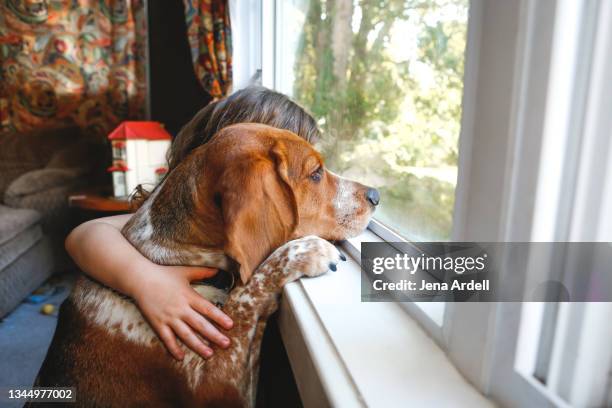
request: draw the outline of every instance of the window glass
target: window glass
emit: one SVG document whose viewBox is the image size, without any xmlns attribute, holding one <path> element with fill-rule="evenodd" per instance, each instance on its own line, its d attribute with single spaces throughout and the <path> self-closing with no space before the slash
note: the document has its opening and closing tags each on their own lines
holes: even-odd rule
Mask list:
<svg viewBox="0 0 612 408">
<path fill-rule="evenodd" d="M 422 240 L 444 240 L 450 238 L 457 171 L 468 0 L 423 0 L 419 1 L 341 0 L 330 2 L 323 0 L 290 0 L 276 2 L 276 40 L 275 85 L 277 89 L 292 96 L 315 116 L 325 135 L 319 146 L 331 170 L 378 188 L 381 193 L 381 204 L 376 214 L 377 219 L 409 239 Z"/>
</svg>

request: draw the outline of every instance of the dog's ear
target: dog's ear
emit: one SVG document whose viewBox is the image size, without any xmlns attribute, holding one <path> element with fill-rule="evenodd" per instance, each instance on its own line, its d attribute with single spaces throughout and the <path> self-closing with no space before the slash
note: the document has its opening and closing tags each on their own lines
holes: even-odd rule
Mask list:
<svg viewBox="0 0 612 408">
<path fill-rule="evenodd" d="M 283 147 L 275 146 L 270 152 L 268 157 L 258 157 L 249 162 L 240 163 L 227 170 L 223 177 L 222 209 L 226 236 L 225 253 L 240 264 L 240 274 L 242 282 L 246 283 L 255 269 L 271 252 L 290 238 L 297 224 L 297 208 L 294 194 L 288 178 L 286 155 L 283 155 Z"/>
</svg>

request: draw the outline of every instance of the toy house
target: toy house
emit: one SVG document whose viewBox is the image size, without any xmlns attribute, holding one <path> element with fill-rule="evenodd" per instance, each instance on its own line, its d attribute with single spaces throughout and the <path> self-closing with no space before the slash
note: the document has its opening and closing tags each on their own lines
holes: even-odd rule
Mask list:
<svg viewBox="0 0 612 408">
<path fill-rule="evenodd" d="M 166 153 L 172 140 L 170 134 L 166 131 L 161 123 L 149 121 L 127 121 L 120 124 L 107 138 L 111 141 L 113 165 L 107 169 L 113 174 L 114 197 L 124 197 L 129 195 L 139 184 L 156 185 L 167 172 Z"/>
</svg>

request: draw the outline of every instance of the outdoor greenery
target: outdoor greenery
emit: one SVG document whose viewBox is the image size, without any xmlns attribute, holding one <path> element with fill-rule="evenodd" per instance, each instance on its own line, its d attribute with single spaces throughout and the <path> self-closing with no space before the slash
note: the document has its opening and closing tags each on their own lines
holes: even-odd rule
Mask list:
<svg viewBox="0 0 612 408">
<path fill-rule="evenodd" d="M 319 147 L 326 157 L 327 165 L 333 170 L 379 188 L 382 202 L 377 218 L 410 238 L 424 240 L 448 239 L 451 229 L 457 166 L 468 0 L 310 0 L 296 58 L 293 96 L 317 118 L 325 135 Z"/>
</svg>

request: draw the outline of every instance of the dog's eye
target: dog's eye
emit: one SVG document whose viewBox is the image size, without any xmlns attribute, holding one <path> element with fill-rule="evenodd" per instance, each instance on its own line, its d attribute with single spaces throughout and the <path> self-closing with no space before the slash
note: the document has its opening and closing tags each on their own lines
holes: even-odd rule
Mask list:
<svg viewBox="0 0 612 408">
<path fill-rule="evenodd" d="M 315 172 L 311 173 L 310 178 L 312 181 L 317 182 L 317 183 L 321 181 L 322 177 L 322 168 L 318 168 Z"/>
</svg>

